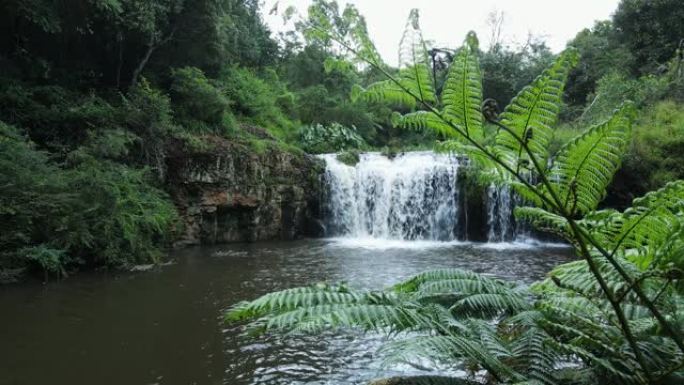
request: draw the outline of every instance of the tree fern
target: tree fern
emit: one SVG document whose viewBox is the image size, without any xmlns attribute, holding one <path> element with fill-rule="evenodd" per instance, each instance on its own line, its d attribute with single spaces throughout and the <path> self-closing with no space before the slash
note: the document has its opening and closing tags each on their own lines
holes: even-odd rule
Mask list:
<svg viewBox="0 0 684 385">
<path fill-rule="evenodd" d="M 516 162 L 508 165 L 515 169 L 519 169 L 522 161 L 531 162 L 522 147 L 521 140 L 526 143 L 534 157 L 544 166 L 548 155 L 548 146 L 553 134 L 553 127 L 556 123 L 561 104 L 561 100 L 565 82 L 570 70 L 578 60 L 577 51 L 570 49 L 560 55 L 552 66 L 545 71 L 530 85 L 524 88 L 511 102 L 505 109 L 501 116 L 501 123 L 512 131 L 500 130 L 496 137 L 496 145 L 507 149 L 512 155 L 511 160 Z"/>
<path fill-rule="evenodd" d="M 444 116 L 454 124 L 461 127 L 467 137 L 481 138 L 484 134 L 483 127 L 483 119 L 481 110 L 482 98 L 482 78 L 478 58 L 478 41 L 474 32 L 470 32 L 463 47 L 459 51 L 451 65 L 442 96 L 442 100 Z"/>
<path fill-rule="evenodd" d="M 554 160 L 547 177 L 561 204 L 567 214 L 571 216 L 587 213 L 595 209 L 605 195 L 606 189 L 620 165 L 621 159 L 627 148 L 630 136 L 632 107 L 630 103 L 620 109 L 606 122 L 593 127 L 571 141 L 562 148 Z"/>
<path fill-rule="evenodd" d="M 372 101 L 381 101 L 414 109 L 419 104 L 434 104 L 437 100 L 429 64 L 427 50 L 419 24 L 419 10 L 413 9 L 410 14 L 400 43 L 399 60 L 399 75 L 397 79 L 380 81 L 372 84 L 365 89 L 356 86 L 352 91 L 352 99 L 361 98 Z"/>
<path fill-rule="evenodd" d="M 678 247 L 682 239 L 681 232 L 684 221 L 684 180 L 670 183 L 661 189 L 634 200 L 633 205 L 623 213 L 615 212 L 608 212 L 598 229 L 607 247 L 616 253 L 637 263 L 643 270 L 655 263 L 662 262 L 667 263 L 672 262 L 668 256 L 677 255 L 672 251 Z"/>
</svg>

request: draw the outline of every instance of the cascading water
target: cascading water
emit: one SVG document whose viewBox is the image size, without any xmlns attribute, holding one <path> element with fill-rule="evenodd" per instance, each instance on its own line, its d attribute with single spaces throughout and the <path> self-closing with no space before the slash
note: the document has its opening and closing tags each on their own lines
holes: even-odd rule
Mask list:
<svg viewBox="0 0 684 385">
<path fill-rule="evenodd" d="M 376 153 L 361 154 L 359 163 L 355 166 L 348 166 L 337 160 L 336 154 L 321 155 L 326 162 L 326 180 L 329 188 L 327 200 L 328 224 L 328 236 L 367 237 L 382 239 L 451 241 L 456 239 L 459 222 L 458 160 L 454 157 L 430 152 L 413 152 L 403 154 L 391 159 Z"/>
<path fill-rule="evenodd" d="M 526 227 L 521 223 L 516 223 L 513 216 L 513 208 L 523 202 L 507 185 L 488 185 L 485 197 L 467 197 L 467 201 L 480 198 L 485 201 L 466 204 L 465 191 L 460 188 L 458 177 L 459 161 L 457 157 L 429 152 L 408 152 L 391 159 L 378 153 L 361 153 L 359 162 L 353 167 L 339 161 L 336 154 L 328 154 L 319 156 L 326 161 L 326 173 L 327 195 L 324 199 L 327 225 L 326 235 L 336 237 L 408 240 L 451 241 L 462 239 L 481 239 L 493 243 L 524 241 L 530 238 Z M 484 215 L 482 223 L 484 229 L 472 228 L 467 219 L 472 216 Z M 468 238 L 468 233 L 475 234 L 475 238 Z M 471 214 L 468 207 L 474 210 Z"/>
<path fill-rule="evenodd" d="M 487 202 L 486 200 L 488 230 L 487 237 L 488 242 L 502 242 L 514 240 L 516 236 L 516 227 L 513 221 L 513 216 L 514 198 L 509 186 L 504 185 L 498 186 L 493 184 L 487 187 Z"/>
</svg>

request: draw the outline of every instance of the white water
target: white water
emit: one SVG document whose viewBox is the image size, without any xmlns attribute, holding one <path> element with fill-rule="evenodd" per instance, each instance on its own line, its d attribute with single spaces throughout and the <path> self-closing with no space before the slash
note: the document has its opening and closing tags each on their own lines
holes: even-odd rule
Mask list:
<svg viewBox="0 0 684 385">
<path fill-rule="evenodd" d="M 361 154 L 359 163 L 354 167 L 339 162 L 334 154 L 322 155 L 327 164 L 326 181 L 329 188 L 327 197 L 328 225 L 328 235 L 356 238 L 398 240 L 417 240 L 450 241 L 456 240 L 459 221 L 459 192 L 457 187 L 458 163 L 456 157 L 428 152 L 410 152 L 390 159 L 377 153 Z"/>
<path fill-rule="evenodd" d="M 513 207 L 514 199 L 510 187 L 503 185 L 495 185 L 493 184 L 487 187 L 487 198 L 486 202 L 487 214 L 487 223 L 488 227 L 487 240 L 491 243 L 499 243 L 514 240 L 516 237 L 516 229 L 513 220 Z"/>
<path fill-rule="evenodd" d="M 327 196 L 323 199 L 326 204 L 327 236 L 337 237 L 367 247 L 377 247 L 377 240 L 383 240 L 382 247 L 406 247 L 407 241 L 421 241 L 410 246 L 428 247 L 436 242 L 455 242 L 467 239 L 466 223 L 469 213 L 460 214 L 464 207 L 458 182 L 459 163 L 457 157 L 431 152 L 408 152 L 391 159 L 378 153 L 360 154 L 360 160 L 356 166 L 349 166 L 337 160 L 336 154 L 328 154 L 319 156 L 326 161 L 326 172 Z M 520 200 L 507 185 L 487 187 L 483 203 L 486 217 L 486 227 L 483 232 L 490 247 L 519 247 L 536 245 L 523 224 L 514 222 L 513 210 Z"/>
</svg>

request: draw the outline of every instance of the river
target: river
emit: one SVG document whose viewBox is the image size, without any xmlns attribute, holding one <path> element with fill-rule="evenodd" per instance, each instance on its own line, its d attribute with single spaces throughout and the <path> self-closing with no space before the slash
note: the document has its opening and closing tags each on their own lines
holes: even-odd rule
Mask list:
<svg viewBox="0 0 684 385">
<path fill-rule="evenodd" d="M 83 273 L 69 279 L 45 284 L 34 282 L 0 288 L 0 385 L 69 385 L 92 384 L 104 385 L 279 384 L 364 384 L 370 379 L 405 372 L 407 368 L 382 368 L 375 353 L 384 337 L 341 332 L 309 337 L 264 337 L 253 339 L 241 335 L 241 325 L 225 325 L 221 318 L 225 309 L 238 301 L 252 299 L 270 291 L 320 282 L 345 282 L 358 287 L 383 288 L 416 273 L 432 268 L 458 267 L 491 274 L 507 279 L 527 282 L 541 277 L 554 266 L 570 259 L 570 249 L 522 244 L 473 244 L 456 242 L 355 240 L 329 239 L 276 243 L 245 244 L 187 249 L 172 254 L 172 264 L 153 271 L 134 273 Z"/>
</svg>

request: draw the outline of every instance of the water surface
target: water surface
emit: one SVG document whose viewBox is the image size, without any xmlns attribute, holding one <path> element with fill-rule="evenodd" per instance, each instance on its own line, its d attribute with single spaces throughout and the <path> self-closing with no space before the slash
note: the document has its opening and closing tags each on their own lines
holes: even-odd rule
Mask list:
<svg viewBox="0 0 684 385">
<path fill-rule="evenodd" d="M 364 384 L 370 379 L 403 372 L 409 368 L 381 368 L 375 351 L 383 341 L 383 336 L 367 336 L 351 332 L 326 334 L 321 336 L 288 338 L 268 337 L 253 339 L 242 337 L 240 326 L 222 324 L 221 313 L 235 302 L 253 298 L 270 291 L 320 282 L 347 282 L 353 286 L 380 289 L 425 269 L 459 267 L 526 283 L 540 277 L 554 266 L 569 259 L 569 249 L 554 247 L 536 247 L 525 244 L 479 244 L 331 239 L 194 248 L 173 254 L 174 264 L 152 272 L 116 274 L 82 274 L 67 280 L 44 285 L 32 283 L 0 288 L 0 385 L 68 385 L 91 384 L 107 385 L 276 384 Z"/>
</svg>

